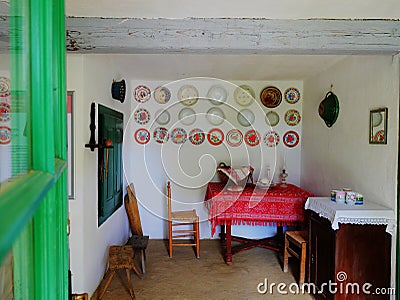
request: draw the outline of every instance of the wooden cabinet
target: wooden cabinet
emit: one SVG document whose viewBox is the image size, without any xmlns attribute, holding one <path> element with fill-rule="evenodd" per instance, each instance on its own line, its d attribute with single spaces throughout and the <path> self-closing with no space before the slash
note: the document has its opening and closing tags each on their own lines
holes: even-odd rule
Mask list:
<svg viewBox="0 0 400 300">
<path fill-rule="evenodd" d="M 386 225 L 368 225 L 340 224 L 338 230 L 333 230 L 332 225 L 328 220 L 311 211 L 309 222 L 309 282 L 313 284 L 319 289 L 315 294 L 316 299 L 389 299 L 391 267 L 391 236 L 386 231 Z M 377 295 L 380 291 L 385 292 L 386 295 Z M 363 292 L 363 287 L 367 292 Z"/>
</svg>

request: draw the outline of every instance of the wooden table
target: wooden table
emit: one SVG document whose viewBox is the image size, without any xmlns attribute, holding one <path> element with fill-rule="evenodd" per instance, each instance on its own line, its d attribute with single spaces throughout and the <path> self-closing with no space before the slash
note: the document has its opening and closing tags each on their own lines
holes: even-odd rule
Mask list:
<svg viewBox="0 0 400 300">
<path fill-rule="evenodd" d="M 267 190 L 256 188 L 254 184 L 249 184 L 240 192 L 229 192 L 224 184 L 217 182 L 210 182 L 207 187 L 205 198 L 205 203 L 209 210 L 209 220 L 212 226 L 212 235 L 215 234 L 216 226 L 221 226 L 221 241 L 223 245 L 225 260 L 228 264 L 232 262 L 232 255 L 256 247 L 261 247 L 277 251 L 282 251 L 282 244 L 277 240 L 278 236 L 262 239 L 253 240 L 241 237 L 232 236 L 231 231 L 231 225 L 241 225 L 278 226 L 278 235 L 282 232 L 282 227 L 287 226 L 302 225 L 305 220 L 305 215 L 304 206 L 308 197 L 312 196 L 311 193 L 294 185 L 288 183 L 286 188 L 279 185 Z M 232 247 L 232 241 L 237 241 L 243 243 L 237 246 Z"/>
</svg>

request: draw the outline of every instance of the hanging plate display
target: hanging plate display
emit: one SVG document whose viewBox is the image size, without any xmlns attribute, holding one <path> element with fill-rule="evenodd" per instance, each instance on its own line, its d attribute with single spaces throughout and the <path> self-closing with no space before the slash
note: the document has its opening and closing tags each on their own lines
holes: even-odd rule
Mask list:
<svg viewBox="0 0 400 300">
<path fill-rule="evenodd" d="M 230 145 L 232 147 L 237 147 L 241 145 L 243 140 L 243 135 L 241 131 L 237 129 L 231 129 L 226 135 L 226 140 L 229 146 Z"/>
<path fill-rule="evenodd" d="M 10 121 L 10 115 L 11 109 L 10 104 L 4 101 L 3 101 L 1 102 L 0 103 L 0 122 L 6 122 Z"/>
<path fill-rule="evenodd" d="M 284 93 L 284 97 L 287 102 L 291 104 L 295 104 L 296 103 L 300 100 L 301 96 L 299 90 L 296 88 L 293 87 L 286 89 Z"/>
<path fill-rule="evenodd" d="M 251 110 L 247 109 L 242 109 L 244 110 L 239 111 L 237 115 L 237 119 L 239 123 L 239 124 L 245 127 L 251 126 L 255 119 L 255 115 L 254 114 Z"/>
<path fill-rule="evenodd" d="M 196 128 L 194 129 L 192 129 L 189 134 L 189 141 L 194 145 L 199 145 L 203 143 L 205 139 L 205 134 L 202 129 Z"/>
<path fill-rule="evenodd" d="M 208 110 L 207 113 L 206 117 L 209 123 L 213 125 L 219 125 L 223 123 L 225 118 L 225 115 L 221 109 L 217 107 L 213 107 Z"/>
<path fill-rule="evenodd" d="M 274 126 L 276 126 L 279 122 L 280 119 L 278 114 L 277 113 L 273 111 L 270 111 L 266 113 L 266 117 L 265 119 L 267 124 L 273 127 Z"/>
<path fill-rule="evenodd" d="M 375 135 L 373 138 L 374 141 L 377 142 L 381 142 L 385 140 L 385 131 L 383 130 L 379 130 Z"/>
<path fill-rule="evenodd" d="M 185 85 L 181 87 L 178 92 L 178 99 L 183 105 L 187 106 L 191 106 L 197 103 L 199 95 L 198 90 L 192 85 Z"/>
<path fill-rule="evenodd" d="M 8 97 L 10 94 L 10 81 L 7 77 L 1 76 L 0 79 L 0 97 Z"/>
<path fill-rule="evenodd" d="M 283 138 L 283 142 L 287 147 L 292 148 L 298 145 L 299 141 L 299 136 L 297 132 L 293 131 L 288 131 L 284 134 Z"/>
<path fill-rule="evenodd" d="M 150 133 L 147 129 L 143 128 L 140 128 L 135 132 L 134 137 L 137 143 L 142 144 L 147 144 L 150 140 Z"/>
<path fill-rule="evenodd" d="M 0 126 L 0 145 L 5 145 L 10 143 L 11 139 L 11 129 L 9 127 L 5 126 Z"/>
<path fill-rule="evenodd" d="M 291 109 L 287 111 L 285 115 L 285 122 L 290 126 L 294 126 L 298 124 L 300 122 L 301 118 L 300 114 L 297 110 L 293 109 Z"/>
<path fill-rule="evenodd" d="M 273 147 L 277 146 L 279 144 L 280 138 L 277 132 L 273 131 L 270 131 L 266 133 L 264 137 L 264 142 L 267 146 L 272 148 Z"/>
<path fill-rule="evenodd" d="M 161 110 L 156 113 L 156 122 L 161 125 L 165 125 L 165 124 L 169 123 L 170 119 L 170 115 L 168 111 L 166 110 Z"/>
<path fill-rule="evenodd" d="M 253 147 L 258 145 L 260 142 L 260 135 L 258 131 L 254 130 L 250 130 L 246 132 L 245 136 L 245 140 L 246 144 Z"/>
<path fill-rule="evenodd" d="M 196 114 L 194 110 L 190 108 L 186 107 L 179 111 L 178 117 L 182 124 L 187 125 L 192 125 L 196 120 Z"/>
<path fill-rule="evenodd" d="M 223 87 L 219 85 L 214 85 L 208 90 L 207 97 L 213 105 L 220 105 L 226 101 L 228 96 L 228 94 L 224 87 Z"/>
<path fill-rule="evenodd" d="M 151 96 L 151 89 L 144 85 L 138 85 L 134 90 L 134 98 L 137 102 L 142 103 L 143 103 L 149 100 Z"/>
<path fill-rule="evenodd" d="M 173 143 L 177 144 L 181 144 L 185 143 L 187 139 L 187 135 L 186 131 L 182 128 L 175 128 L 171 133 L 171 139 Z"/>
<path fill-rule="evenodd" d="M 218 128 L 214 128 L 210 130 L 207 136 L 207 138 L 210 144 L 216 146 L 222 144 L 222 143 L 224 139 L 224 135 L 222 131 Z"/>
<path fill-rule="evenodd" d="M 276 87 L 272 86 L 268 86 L 270 87 L 266 87 L 261 91 L 260 98 L 260 99 L 263 105 L 269 108 L 274 108 L 280 105 L 280 104 L 282 100 L 282 94 L 280 90 Z"/>
<path fill-rule="evenodd" d="M 171 92 L 170 91 L 167 87 L 163 86 L 158 86 L 154 91 L 154 92 L 153 96 L 157 103 L 161 104 L 165 104 L 166 103 L 170 100 L 171 96 Z"/>
<path fill-rule="evenodd" d="M 135 121 L 139 124 L 142 125 L 146 124 L 148 123 L 150 119 L 150 115 L 149 111 L 143 108 L 139 108 L 139 109 L 135 111 L 134 116 Z"/>
<path fill-rule="evenodd" d="M 155 129 L 153 135 L 154 140 L 158 143 L 164 143 L 168 141 L 169 137 L 169 135 L 168 130 L 164 127 L 159 127 Z"/>
<path fill-rule="evenodd" d="M 234 92 L 234 98 L 236 102 L 237 103 L 242 106 L 247 106 L 254 102 L 255 94 L 254 89 L 247 85 L 241 85 L 236 88 Z"/>
</svg>

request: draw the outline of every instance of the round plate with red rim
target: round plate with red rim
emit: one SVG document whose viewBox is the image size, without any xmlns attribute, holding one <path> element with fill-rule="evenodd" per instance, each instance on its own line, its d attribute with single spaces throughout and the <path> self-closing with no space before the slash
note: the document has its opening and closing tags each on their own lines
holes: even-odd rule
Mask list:
<svg viewBox="0 0 400 300">
<path fill-rule="evenodd" d="M 384 130 L 380 130 L 374 135 L 373 140 L 376 142 L 383 142 L 385 139 L 385 132 Z"/>
<path fill-rule="evenodd" d="M 0 103 L 0 122 L 6 122 L 10 121 L 10 115 L 11 109 L 10 104 L 4 101 L 3 101 L 1 102 Z"/>
<path fill-rule="evenodd" d="M 258 131 L 254 130 L 250 130 L 246 132 L 245 136 L 245 140 L 246 144 L 252 147 L 257 146 L 260 142 L 260 135 Z"/>
<path fill-rule="evenodd" d="M 237 147 L 241 145 L 243 141 L 243 135 L 241 131 L 237 129 L 231 129 L 226 135 L 226 140 L 229 146 L 230 145 L 232 147 Z"/>
<path fill-rule="evenodd" d="M 222 144 L 222 143 L 224 139 L 224 135 L 221 129 L 217 128 L 212 128 L 208 133 L 207 138 L 210 144 L 216 146 Z"/>
<path fill-rule="evenodd" d="M 298 125 L 301 119 L 300 113 L 297 110 L 293 109 L 289 109 L 285 114 L 285 121 L 289 126 L 293 126 Z"/>
<path fill-rule="evenodd" d="M 175 128 L 171 133 L 171 139 L 173 143 L 178 144 L 182 144 L 186 142 L 187 138 L 187 134 L 185 130 L 186 129 L 180 128 Z"/>
<path fill-rule="evenodd" d="M 267 146 L 272 148 L 277 146 L 279 144 L 280 138 L 277 132 L 273 131 L 270 131 L 266 133 L 264 137 L 264 142 Z"/>
<path fill-rule="evenodd" d="M 151 96 L 151 92 L 150 88 L 144 85 L 138 85 L 134 90 L 134 98 L 137 102 L 142 103 L 143 103 L 149 100 Z"/>
<path fill-rule="evenodd" d="M 150 119 L 150 115 L 149 111 L 143 108 L 139 108 L 139 109 L 135 111 L 134 116 L 134 118 L 137 123 L 141 125 L 144 125 L 148 123 Z"/>
<path fill-rule="evenodd" d="M 298 145 L 300 139 L 298 133 L 294 131 L 288 131 L 284 134 L 283 138 L 283 142 L 287 147 L 292 148 Z"/>
<path fill-rule="evenodd" d="M 156 142 L 159 143 L 163 143 L 167 142 L 169 138 L 169 134 L 167 129 L 164 127 L 158 127 L 154 130 L 153 135 L 153 137 Z"/>
<path fill-rule="evenodd" d="M 284 93 L 284 97 L 286 101 L 287 102 L 291 104 L 295 104 L 296 103 L 300 100 L 301 96 L 299 91 L 297 88 L 291 87 L 287 89 L 286 89 Z"/>
<path fill-rule="evenodd" d="M 205 134 L 202 129 L 197 128 L 193 128 L 189 133 L 189 141 L 194 145 L 199 145 L 203 143 L 205 139 Z"/>
<path fill-rule="evenodd" d="M 150 140 L 150 133 L 147 129 L 143 128 L 140 128 L 135 132 L 134 137 L 137 143 L 142 144 L 147 144 Z"/>
<path fill-rule="evenodd" d="M 11 129 L 9 127 L 5 126 L 0 126 L 0 144 L 3 145 L 9 144 L 11 140 Z"/>
</svg>

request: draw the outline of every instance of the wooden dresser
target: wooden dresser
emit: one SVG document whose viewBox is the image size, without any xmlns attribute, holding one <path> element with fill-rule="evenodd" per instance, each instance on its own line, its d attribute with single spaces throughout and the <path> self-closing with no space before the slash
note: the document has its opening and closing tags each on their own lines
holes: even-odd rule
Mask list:
<svg viewBox="0 0 400 300">
<path fill-rule="evenodd" d="M 308 259 L 309 271 L 308 275 L 309 283 L 314 284 L 317 289 L 314 294 L 317 299 L 389 299 L 394 290 L 390 290 L 391 264 L 391 234 L 386 231 L 395 225 L 394 212 L 387 208 L 373 204 L 354 206 L 332 202 L 329 198 L 309 198 L 305 206 L 310 210 L 309 229 L 309 248 Z M 382 291 L 385 295 L 377 295 Z"/>
</svg>

